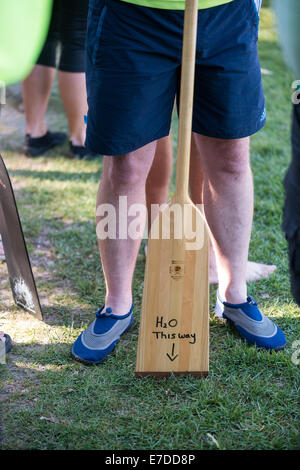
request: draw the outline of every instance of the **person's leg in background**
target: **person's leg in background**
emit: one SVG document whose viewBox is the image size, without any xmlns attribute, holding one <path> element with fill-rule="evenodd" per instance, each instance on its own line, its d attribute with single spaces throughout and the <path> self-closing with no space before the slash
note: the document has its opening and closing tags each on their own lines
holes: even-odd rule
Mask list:
<svg viewBox="0 0 300 470">
<path fill-rule="evenodd" d="M 288 244 L 291 290 L 295 301 L 300 305 L 300 105 L 298 104 L 293 107 L 293 117 L 291 141 L 292 141 L 292 160 L 284 180 L 285 194 L 285 201 L 283 213 L 283 230 L 285 233 Z"/>
<path fill-rule="evenodd" d="M 155 216 L 157 211 L 151 211 L 152 205 L 161 205 L 166 203 L 169 198 L 169 189 L 172 172 L 173 162 L 172 141 L 170 136 L 158 141 L 154 160 L 147 179 L 146 187 L 146 191 L 148 218 L 148 229 L 151 225 L 151 215 Z M 192 135 L 191 150 L 190 177 L 190 193 L 194 204 L 203 204 L 203 193 L 204 183 L 203 164 L 202 160 L 199 156 L 195 140 L 195 134 Z M 247 281 L 256 281 L 270 276 L 275 271 L 276 266 L 248 261 L 247 266 L 246 275 Z M 211 244 L 210 257 L 210 283 L 218 283 L 218 278 L 215 254 Z"/>
<path fill-rule="evenodd" d="M 45 117 L 53 84 L 56 72 L 56 54 L 59 36 L 58 31 L 61 13 L 59 0 L 54 0 L 50 25 L 48 34 L 43 48 L 36 64 L 27 78 L 22 83 L 22 93 L 26 123 L 26 129 L 25 150 L 27 155 L 34 156 L 42 154 L 55 146 L 63 143 L 66 138 L 66 134 L 61 132 L 52 132 L 48 131 Z"/>
<path fill-rule="evenodd" d="M 233 141 L 225 141 L 207 138 L 193 133 L 191 168 L 191 196 L 195 203 L 203 203 L 202 194 L 204 188 L 205 214 L 209 225 L 214 232 L 213 243 L 217 255 L 218 271 L 221 276 L 219 285 L 220 293 L 228 302 L 235 303 L 244 302 L 247 296 L 246 287 L 246 274 L 249 245 L 252 221 L 253 196 L 252 181 L 252 176 L 249 164 L 249 139 Z M 159 167 L 164 155 L 157 152 L 147 180 L 147 188 L 160 184 L 165 180 L 158 179 Z M 149 209 L 150 203 L 163 203 L 167 201 L 166 193 L 161 187 L 155 199 L 153 193 L 147 193 L 148 199 L 147 203 Z M 205 159 L 200 159 L 201 154 L 205 155 Z M 241 220 L 243 220 L 243 230 L 241 230 Z M 235 237 L 237 230 L 240 234 Z M 227 223 L 224 228 L 224 219 Z"/>
<path fill-rule="evenodd" d="M 85 86 L 85 73 L 75 73 L 59 70 L 58 74 L 59 90 L 66 111 L 69 127 L 69 139 L 73 146 L 84 147 L 85 135 L 86 131 L 84 121 L 84 117 L 87 113 L 87 104 Z M 73 98 L 77 95 L 77 99 Z"/>
<path fill-rule="evenodd" d="M 22 83 L 22 89 L 24 108 L 26 120 L 26 134 L 31 136 L 33 138 L 38 138 L 44 136 L 47 131 L 47 126 L 45 116 L 56 72 L 55 66 L 52 67 L 36 64 L 30 74 Z"/>
<path fill-rule="evenodd" d="M 60 95 L 66 112 L 69 126 L 69 131 L 70 151 L 72 156 L 80 158 L 88 156 L 94 156 L 84 146 L 86 131 L 86 126 L 84 122 L 84 117 L 87 113 L 88 106 L 87 99 L 85 73 L 85 44 L 88 9 L 88 0 L 64 0 L 62 4 L 62 13 L 60 25 L 60 35 L 62 46 L 61 56 L 58 68 L 58 79 Z"/>
<path fill-rule="evenodd" d="M 152 223 L 158 212 L 157 207 L 168 202 L 173 163 L 172 141 L 171 136 L 169 136 L 157 141 L 155 156 L 146 181 L 146 198 L 148 222 L 148 231 L 150 228 Z"/>
<path fill-rule="evenodd" d="M 58 41 L 61 41 L 61 53 L 58 68 L 58 81 L 60 94 L 67 116 L 69 128 L 70 156 L 79 158 L 96 156 L 87 150 L 84 145 L 86 129 L 83 116 L 87 114 L 87 101 L 85 75 L 85 42 L 88 7 L 88 0 L 54 0 L 51 22 L 47 39 L 36 65 L 29 76 L 23 81 L 23 99 L 25 111 L 27 132 L 26 153 L 33 156 L 42 154 L 49 149 L 64 142 L 66 138 L 65 133 L 47 132 L 45 116 L 56 71 L 56 57 Z"/>
</svg>

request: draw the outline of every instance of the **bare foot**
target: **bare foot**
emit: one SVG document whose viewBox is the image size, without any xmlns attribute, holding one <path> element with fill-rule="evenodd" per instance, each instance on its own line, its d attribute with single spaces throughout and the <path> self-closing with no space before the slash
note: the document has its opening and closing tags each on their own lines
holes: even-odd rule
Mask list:
<svg viewBox="0 0 300 470">
<path fill-rule="evenodd" d="M 270 265 L 248 261 L 247 268 L 247 282 L 252 282 L 267 278 L 274 273 L 277 268 L 275 265 Z M 211 248 L 210 259 L 209 276 L 209 280 L 210 284 L 218 284 L 218 278 L 215 257 Z M 144 248 L 145 257 L 147 255 L 147 243 Z"/>
<path fill-rule="evenodd" d="M 261 263 L 259 263 L 248 261 L 247 268 L 247 282 L 252 282 L 267 278 L 274 273 L 277 268 L 275 265 L 268 265 Z M 218 279 L 216 267 L 211 262 L 210 267 L 210 284 L 218 284 Z"/>
<path fill-rule="evenodd" d="M 276 265 L 267 265 L 265 264 L 252 262 L 248 261 L 247 270 L 247 281 L 251 282 L 252 281 L 257 281 L 261 279 L 267 278 L 274 273 L 274 272 L 277 268 Z"/>
</svg>

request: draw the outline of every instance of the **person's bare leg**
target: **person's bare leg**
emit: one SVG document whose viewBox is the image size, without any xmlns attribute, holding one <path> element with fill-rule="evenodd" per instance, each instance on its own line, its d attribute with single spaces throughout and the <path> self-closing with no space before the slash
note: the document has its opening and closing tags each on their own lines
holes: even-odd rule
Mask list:
<svg viewBox="0 0 300 470">
<path fill-rule="evenodd" d="M 172 172 L 173 159 L 172 150 L 172 142 L 170 136 L 158 141 L 152 166 L 147 179 L 146 188 L 146 192 L 148 216 L 148 227 L 151 227 L 151 204 L 157 204 L 162 205 L 168 201 L 170 180 Z M 203 165 L 200 155 L 199 156 L 193 133 L 191 145 L 190 185 L 191 198 L 195 204 L 203 204 L 203 188 L 204 184 Z M 248 261 L 247 266 L 247 273 L 246 275 L 247 281 L 256 281 L 260 279 L 269 277 L 275 270 L 277 266 Z M 218 278 L 216 260 L 214 251 L 212 245 L 210 245 L 210 283 L 218 284 Z"/>
<path fill-rule="evenodd" d="M 190 172 L 189 180 L 190 190 L 190 195 L 192 200 L 194 204 L 203 206 L 203 197 L 204 183 L 203 164 L 202 159 L 196 145 L 194 133 L 192 134 L 191 145 Z M 216 260 L 213 248 L 212 243 L 210 243 L 210 255 L 209 260 L 210 264 L 209 269 L 209 283 L 218 283 L 218 277 Z"/>
<path fill-rule="evenodd" d="M 0 236 L 0 260 L 4 259 L 5 256 L 4 251 L 2 240 L 1 234 Z"/>
<path fill-rule="evenodd" d="M 249 159 L 249 138 L 230 140 L 215 139 L 194 134 L 195 140 L 198 150 L 198 154 L 202 156 L 204 179 L 204 209 L 206 218 L 212 234 L 212 242 L 216 256 L 220 296 L 227 301 L 235 304 L 245 302 L 247 297 L 246 273 L 247 269 L 248 251 L 251 233 L 253 212 L 253 182 Z"/>
<path fill-rule="evenodd" d="M 85 78 L 85 73 L 78 73 L 58 71 L 58 79 L 60 95 L 66 112 L 69 128 L 69 139 L 73 145 L 80 146 L 84 146 L 86 131 L 86 127 L 84 121 L 84 115 L 86 115 L 88 110 Z"/>
<path fill-rule="evenodd" d="M 138 252 L 140 246 L 141 238 L 135 239 L 128 237 L 124 239 L 120 239 L 119 227 L 118 223 L 119 217 L 119 196 L 127 196 L 127 208 L 136 203 L 146 205 L 146 199 L 145 188 L 147 176 L 150 170 L 155 153 L 156 145 L 155 141 L 135 151 L 121 156 L 108 157 L 110 156 L 104 156 L 103 170 L 99 188 L 97 203 L 97 211 L 102 204 L 110 204 L 115 207 L 116 212 L 117 228 L 116 239 L 107 238 L 103 239 L 98 235 L 99 248 L 102 265 L 106 283 L 106 296 L 105 303 L 106 307 L 111 307 L 114 313 L 122 315 L 128 312 L 132 303 L 132 280 Z M 146 213 L 142 222 L 141 232 L 143 233 L 146 217 Z M 97 225 L 103 218 L 98 216 L 96 219 Z M 121 214 L 123 218 L 128 216 L 125 214 Z"/>
<path fill-rule="evenodd" d="M 24 109 L 26 121 L 26 134 L 30 134 L 32 138 L 42 137 L 47 131 L 47 127 L 45 117 L 51 91 L 56 72 L 55 68 L 39 65 L 35 65 L 29 75 L 22 83 L 22 96 L 24 105 Z"/>
<path fill-rule="evenodd" d="M 191 152 L 190 175 L 190 191 L 192 200 L 196 204 L 203 204 L 203 190 L 204 186 L 203 163 L 200 154 L 197 155 L 198 152 L 195 140 L 195 134 L 192 135 Z M 248 282 L 255 281 L 269 277 L 276 269 L 276 265 L 269 265 L 255 262 L 247 261 L 246 278 Z M 218 277 L 216 259 L 212 244 L 210 244 L 210 283 L 218 284 Z"/>
<path fill-rule="evenodd" d="M 3 346 L 5 345 L 6 341 L 6 337 L 4 336 L 4 332 L 2 331 L 0 331 L 0 340 L 3 344 Z M 2 352 L 1 349 L 0 347 L 0 352 Z"/>
<path fill-rule="evenodd" d="M 151 226 L 151 215 L 152 215 L 153 220 L 158 213 L 154 209 L 159 205 L 165 204 L 169 198 L 169 190 L 172 173 L 173 162 L 172 141 L 170 135 L 157 141 L 155 156 L 146 181 L 146 195 L 148 219 L 148 230 Z"/>
</svg>

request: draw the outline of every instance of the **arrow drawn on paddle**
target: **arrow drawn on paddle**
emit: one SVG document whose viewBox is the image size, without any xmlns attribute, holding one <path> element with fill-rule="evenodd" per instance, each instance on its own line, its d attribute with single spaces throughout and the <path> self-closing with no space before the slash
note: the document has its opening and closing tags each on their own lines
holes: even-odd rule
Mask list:
<svg viewBox="0 0 300 470">
<path fill-rule="evenodd" d="M 175 345 L 175 343 L 173 343 L 172 346 L 172 352 L 170 357 L 169 353 L 166 353 L 169 359 L 173 362 L 178 356 L 178 354 L 174 355 Z"/>
</svg>

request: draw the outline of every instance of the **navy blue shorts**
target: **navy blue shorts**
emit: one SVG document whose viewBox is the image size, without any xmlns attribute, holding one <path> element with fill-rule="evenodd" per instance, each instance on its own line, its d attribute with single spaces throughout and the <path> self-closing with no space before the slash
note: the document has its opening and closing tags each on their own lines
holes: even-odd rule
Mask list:
<svg viewBox="0 0 300 470">
<path fill-rule="evenodd" d="M 88 101 L 89 109 L 88 113 L 86 146 L 93 151 L 107 155 L 120 155 L 128 153 L 169 134 L 174 103 L 179 97 L 184 12 L 143 7 L 115 0 L 90 0 L 88 19 L 86 66 Z M 206 136 L 224 139 L 235 139 L 250 136 L 263 127 L 266 119 L 265 105 L 257 47 L 259 17 L 255 0 L 234 0 L 233 2 L 199 11 L 193 120 L 193 131 Z"/>
</svg>

